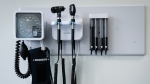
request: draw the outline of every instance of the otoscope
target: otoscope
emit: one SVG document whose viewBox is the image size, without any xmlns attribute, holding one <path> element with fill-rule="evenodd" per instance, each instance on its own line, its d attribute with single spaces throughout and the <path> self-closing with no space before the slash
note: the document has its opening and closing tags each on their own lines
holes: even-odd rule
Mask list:
<svg viewBox="0 0 150 84">
<path fill-rule="evenodd" d="M 72 18 L 71 19 L 71 23 L 72 27 L 71 32 L 71 37 L 72 49 L 72 67 L 71 80 L 71 84 L 75 84 L 76 82 L 75 68 L 76 64 L 76 58 L 73 57 L 75 54 L 75 44 L 74 35 L 75 37 L 74 32 L 75 34 L 74 30 L 75 18 L 76 8 L 74 4 L 71 4 L 70 7 L 70 14 Z M 75 57 L 76 57 L 77 56 L 75 56 Z"/>
<path fill-rule="evenodd" d="M 51 8 L 51 12 L 53 13 L 57 13 L 57 26 L 58 24 L 57 32 L 57 36 L 58 50 L 58 59 L 56 63 L 55 64 L 55 68 L 54 72 L 55 70 L 54 75 L 54 84 L 57 84 L 57 80 L 58 68 L 58 64 L 60 52 L 60 48 L 61 46 L 59 45 L 62 45 L 61 36 L 60 37 L 61 31 L 60 27 L 61 19 L 61 11 L 62 13 L 65 9 L 65 7 L 63 6 L 55 6 Z"/>
</svg>

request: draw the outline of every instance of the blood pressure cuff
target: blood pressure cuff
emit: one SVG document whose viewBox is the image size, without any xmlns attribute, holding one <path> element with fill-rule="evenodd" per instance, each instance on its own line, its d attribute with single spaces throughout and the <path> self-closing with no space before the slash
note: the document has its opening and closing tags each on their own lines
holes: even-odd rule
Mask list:
<svg viewBox="0 0 150 84">
<path fill-rule="evenodd" d="M 51 78 L 50 74 L 51 76 L 50 61 L 50 52 L 48 48 L 47 48 L 43 51 L 41 50 L 41 46 L 40 48 L 37 48 L 29 50 L 30 59 L 31 61 L 30 60 L 30 65 L 32 77 L 32 84 L 51 84 L 51 83 L 50 76 Z"/>
</svg>

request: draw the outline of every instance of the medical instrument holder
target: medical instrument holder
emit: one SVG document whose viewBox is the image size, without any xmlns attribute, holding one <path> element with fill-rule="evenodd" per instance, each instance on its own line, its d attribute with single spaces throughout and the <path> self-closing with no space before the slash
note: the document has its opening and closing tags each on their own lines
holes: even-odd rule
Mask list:
<svg viewBox="0 0 150 84">
<path fill-rule="evenodd" d="M 61 18 L 61 24 L 60 22 L 61 28 L 61 40 L 66 41 L 71 40 L 71 29 L 72 27 L 70 19 L 71 21 L 71 19 L 70 15 L 62 15 Z M 75 16 L 75 20 L 76 20 L 74 24 L 75 24 L 75 29 L 74 27 L 75 33 L 75 40 L 81 40 L 83 36 L 83 20 L 81 16 L 77 15 Z M 52 19 L 51 26 L 52 24 L 52 36 L 56 41 L 57 39 L 57 16 L 54 16 Z"/>
</svg>

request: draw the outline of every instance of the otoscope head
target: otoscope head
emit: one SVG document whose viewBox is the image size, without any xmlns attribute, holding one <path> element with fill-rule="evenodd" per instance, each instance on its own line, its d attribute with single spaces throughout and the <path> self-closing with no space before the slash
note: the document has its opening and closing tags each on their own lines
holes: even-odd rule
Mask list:
<svg viewBox="0 0 150 84">
<path fill-rule="evenodd" d="M 51 8 L 51 12 L 54 13 L 60 13 L 65 10 L 65 7 L 63 6 L 55 6 Z"/>
<path fill-rule="evenodd" d="M 71 4 L 70 7 L 70 14 L 71 16 L 75 16 L 76 10 L 76 8 L 74 4 Z"/>
</svg>

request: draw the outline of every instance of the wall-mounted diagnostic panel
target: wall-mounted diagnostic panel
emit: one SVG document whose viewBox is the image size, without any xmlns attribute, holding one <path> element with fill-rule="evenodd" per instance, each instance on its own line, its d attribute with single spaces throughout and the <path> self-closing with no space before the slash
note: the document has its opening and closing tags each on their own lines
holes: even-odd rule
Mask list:
<svg viewBox="0 0 150 84">
<path fill-rule="evenodd" d="M 93 47 L 93 51 L 96 51 L 98 56 L 105 55 L 117 55 L 119 56 L 124 55 L 144 55 L 145 53 L 145 6 L 92 6 L 87 6 L 83 7 L 76 7 L 77 11 L 76 12 L 74 25 L 75 35 L 76 44 L 76 48 L 78 51 L 79 56 L 91 56 L 91 49 L 92 51 L 91 44 Z M 39 11 L 43 12 L 44 20 L 46 24 L 45 30 L 45 34 L 46 36 L 44 40 L 44 45 L 48 47 L 51 51 L 51 55 L 57 55 L 57 34 L 57 30 L 58 26 L 56 23 L 57 19 L 56 14 L 51 13 L 50 8 L 51 10 L 51 7 L 47 7 L 43 8 L 37 7 L 31 8 L 33 7 L 24 7 L 19 9 L 21 10 L 19 11 Z M 71 40 L 71 21 L 71 17 L 69 14 L 69 7 L 65 7 L 66 9 L 61 14 L 61 20 L 60 25 L 62 30 L 61 31 L 61 38 L 63 42 L 62 45 L 63 46 L 62 51 L 63 55 L 67 55 L 71 56 L 71 46 L 72 46 L 69 40 Z M 37 35 L 37 37 L 34 36 L 34 34 L 31 35 L 27 38 L 35 37 L 35 38 L 39 37 L 37 33 L 39 32 L 34 31 L 34 24 L 30 27 L 32 28 L 32 32 L 36 32 L 35 35 Z M 17 17 L 21 17 L 16 21 L 23 22 L 29 22 L 26 20 L 27 21 L 22 21 L 23 18 L 27 18 L 22 16 L 22 14 L 17 14 Z M 22 33 L 16 36 L 20 38 L 20 36 L 26 38 L 22 30 L 20 31 L 20 28 L 22 28 L 23 27 L 18 27 L 19 29 L 16 29 Z M 32 43 L 32 47 L 35 47 L 39 45 L 39 44 L 35 42 L 36 43 Z M 97 29 L 91 30 L 91 29 L 90 25 L 92 25 Z M 37 14 L 32 17 L 34 17 L 39 18 L 38 13 Z M 29 31 L 28 26 L 27 29 L 22 29 L 25 31 Z M 35 28 L 39 28 L 39 25 L 35 25 Z M 39 19 L 37 19 L 37 23 L 40 23 Z M 91 33 L 93 33 L 93 38 L 91 38 Z M 97 50 L 96 47 L 94 50 L 95 45 L 97 46 Z M 92 55 L 97 55 L 94 53 L 92 53 Z M 32 23 L 36 24 L 34 21 Z M 27 16 L 29 18 L 28 13 Z M 92 40 L 89 39 L 94 39 Z"/>
<path fill-rule="evenodd" d="M 145 54 L 145 6 L 107 6 L 81 7 L 77 7 L 72 3 L 69 7 L 60 6 L 56 6 L 44 8 L 32 8 L 30 7 L 20 8 L 19 12 L 15 12 L 14 21 L 14 36 L 19 41 L 16 41 L 15 60 L 15 71 L 18 77 L 23 78 L 28 78 L 32 73 L 32 84 L 57 84 L 59 59 L 61 56 L 61 60 L 63 84 L 66 84 L 65 59 L 63 56 L 72 56 L 71 84 L 77 83 L 76 76 L 76 56 L 87 56 L 98 55 L 96 56 L 117 55 L 121 56 L 124 55 L 141 55 L 141 56 Z M 24 60 L 28 59 L 28 68 L 25 74 L 21 73 L 19 66 L 20 56 Z M 54 66 L 54 82 L 53 79 L 50 64 L 50 55 L 59 56 Z M 32 41 L 32 45 L 30 40 L 40 40 L 40 48 L 38 41 Z M 92 52 L 95 51 L 95 54 Z M 45 34 L 45 39 L 44 37 Z"/>
</svg>

